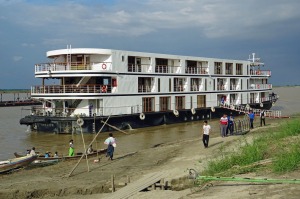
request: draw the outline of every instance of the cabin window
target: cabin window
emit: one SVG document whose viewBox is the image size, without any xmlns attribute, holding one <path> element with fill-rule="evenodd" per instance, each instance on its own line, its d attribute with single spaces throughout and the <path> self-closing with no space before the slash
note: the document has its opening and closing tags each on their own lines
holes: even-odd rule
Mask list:
<svg viewBox="0 0 300 199">
<path fill-rule="evenodd" d="M 154 79 L 150 77 L 139 77 L 138 80 L 138 92 L 151 92 L 152 84 L 153 86 Z"/>
<path fill-rule="evenodd" d="M 112 85 L 113 87 L 117 87 L 117 79 L 113 78 L 112 81 Z"/>
<path fill-rule="evenodd" d="M 184 86 L 186 81 L 185 78 L 174 78 L 174 91 L 185 91 L 185 90 Z"/>
<path fill-rule="evenodd" d="M 240 90 L 243 90 L 243 80 L 241 78 L 240 83 L 241 83 Z"/>
<path fill-rule="evenodd" d="M 109 79 L 105 78 L 104 80 L 103 78 L 103 83 L 104 85 L 108 85 L 109 83 Z"/>
<path fill-rule="evenodd" d="M 169 78 L 169 92 L 172 92 L 172 80 L 173 79 Z"/>
<path fill-rule="evenodd" d="M 233 63 L 226 63 L 225 66 L 226 69 L 225 74 L 228 75 L 232 75 L 233 73 Z"/>
<path fill-rule="evenodd" d="M 206 95 L 197 95 L 197 108 L 202 108 L 206 107 Z"/>
<path fill-rule="evenodd" d="M 122 62 L 124 62 L 124 56 L 122 56 Z"/>
<path fill-rule="evenodd" d="M 222 62 L 214 62 L 214 73 L 217 74 L 223 74 L 222 67 Z"/>
<path fill-rule="evenodd" d="M 242 64 L 238 63 L 236 65 L 236 75 L 242 75 L 243 73 L 243 69 L 242 71 L 243 67 L 242 69 Z"/>
<path fill-rule="evenodd" d="M 143 98 L 142 105 L 143 112 L 152 112 L 154 111 L 155 99 L 154 97 L 149 97 L 151 98 Z"/>
<path fill-rule="evenodd" d="M 193 91 L 200 91 L 201 82 L 202 82 L 201 78 L 191 78 L 190 90 Z"/>
<path fill-rule="evenodd" d="M 167 73 L 169 72 L 168 63 L 168 59 L 156 58 L 155 72 L 158 73 Z"/>
<path fill-rule="evenodd" d="M 171 109 L 171 98 L 169 97 L 160 97 L 159 101 L 160 100 L 159 108 L 160 106 L 160 111 L 167 111 Z"/>
<path fill-rule="evenodd" d="M 160 92 L 160 78 L 158 78 L 158 92 Z"/>
<path fill-rule="evenodd" d="M 175 96 L 175 108 L 176 110 L 180 110 L 185 109 L 185 97 L 183 96 Z"/>
</svg>

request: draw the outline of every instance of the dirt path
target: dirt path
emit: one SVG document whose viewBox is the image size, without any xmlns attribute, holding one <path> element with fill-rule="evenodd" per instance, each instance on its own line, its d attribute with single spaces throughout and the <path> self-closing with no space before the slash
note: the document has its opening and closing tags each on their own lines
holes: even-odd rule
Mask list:
<svg viewBox="0 0 300 199">
<path fill-rule="evenodd" d="M 45 198 L 49 199 L 54 198 L 70 199 L 77 198 L 101 198 L 109 194 L 111 174 L 115 174 L 116 184 L 126 182 L 128 176 L 134 181 L 140 178 L 145 174 L 158 171 L 166 171 L 170 172 L 170 176 L 167 180 L 176 186 L 177 191 L 159 191 L 141 192 L 131 198 L 134 198 L 202 198 L 265 198 L 268 196 L 273 196 L 277 198 L 286 194 L 292 194 L 287 198 L 292 198 L 293 194 L 300 193 L 300 185 L 294 185 L 290 186 L 284 185 L 237 185 L 237 183 L 215 183 L 214 186 L 199 192 L 199 188 L 195 187 L 190 190 L 191 181 L 186 180 L 188 175 L 188 169 L 192 168 L 198 171 L 203 169 L 208 160 L 216 156 L 219 152 L 220 145 L 229 146 L 234 146 L 235 141 L 241 138 L 241 136 L 234 136 L 222 138 L 215 135 L 210 140 L 209 148 L 205 149 L 200 139 L 186 140 L 182 140 L 170 143 L 166 143 L 153 148 L 141 150 L 133 154 L 124 157 L 125 154 L 119 155 L 115 160 L 109 161 L 103 156 L 99 163 L 94 163 L 94 158 L 89 160 L 90 172 L 86 172 L 87 168 L 85 160 L 82 161 L 71 177 L 66 177 L 74 166 L 77 161 L 62 162 L 55 165 L 44 167 L 31 169 L 27 169 L 7 175 L 0 176 L 0 198 Z M 276 125 L 277 119 L 268 122 Z M 295 171 L 292 175 L 296 177 L 300 177 Z"/>
</svg>

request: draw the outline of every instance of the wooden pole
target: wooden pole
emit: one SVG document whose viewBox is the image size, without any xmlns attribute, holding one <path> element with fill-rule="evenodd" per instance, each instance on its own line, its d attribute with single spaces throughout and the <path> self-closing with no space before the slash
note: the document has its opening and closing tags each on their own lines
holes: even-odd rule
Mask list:
<svg viewBox="0 0 300 199">
<path fill-rule="evenodd" d="M 69 178 L 71 176 L 74 171 L 77 167 L 84 156 L 84 152 L 83 154 L 80 158 L 77 163 L 71 171 L 68 176 Z M 97 134 L 91 142 L 90 145 L 95 141 L 97 137 L 100 133 L 104 127 L 107 121 L 109 120 L 110 116 L 109 116 L 102 126 L 98 133 Z"/>
<path fill-rule="evenodd" d="M 127 135 L 128 135 L 128 133 L 114 126 L 107 123 L 105 124 L 109 126 L 110 126 L 110 127 L 115 129 L 116 130 L 121 132 Z M 100 122 L 105 123 L 103 121 Z"/>
<path fill-rule="evenodd" d="M 84 139 L 82 128 L 81 124 L 80 126 L 81 132 L 84 149 L 84 152 L 86 159 L 87 164 L 88 172 L 91 171 L 89 169 L 89 165 L 88 161 L 87 152 Z"/>
<path fill-rule="evenodd" d="M 115 192 L 115 190 L 114 177 L 115 177 L 113 173 L 111 176 L 112 190 L 112 192 Z"/>
</svg>

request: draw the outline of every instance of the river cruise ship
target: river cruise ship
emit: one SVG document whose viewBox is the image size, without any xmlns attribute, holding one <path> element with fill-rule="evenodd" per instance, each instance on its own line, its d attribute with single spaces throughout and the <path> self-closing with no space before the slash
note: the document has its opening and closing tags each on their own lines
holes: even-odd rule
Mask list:
<svg viewBox="0 0 300 199">
<path fill-rule="evenodd" d="M 21 125 L 30 125 L 32 129 L 44 132 L 67 133 L 77 133 L 81 131 L 89 133 L 94 133 L 100 131 L 110 131 L 118 129 L 138 128 L 192 121 L 205 120 L 219 117 L 224 113 L 239 114 L 233 110 L 224 109 L 222 105 L 236 106 L 243 105 L 255 108 L 270 109 L 277 98 L 272 92 L 272 84 L 268 83 L 271 76 L 271 70 L 263 70 L 265 66 L 253 53 L 248 60 L 237 60 L 175 55 L 107 49 L 85 48 L 69 48 L 49 51 L 47 53 L 48 63 L 35 64 L 35 77 L 41 79 L 41 85 L 31 86 L 31 98 L 41 102 L 42 106 L 33 106 L 26 116 L 19 121 Z"/>
</svg>

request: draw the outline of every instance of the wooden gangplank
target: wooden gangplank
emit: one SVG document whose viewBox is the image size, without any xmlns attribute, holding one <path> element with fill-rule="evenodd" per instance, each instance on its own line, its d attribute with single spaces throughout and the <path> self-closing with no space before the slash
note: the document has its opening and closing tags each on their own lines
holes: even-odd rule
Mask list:
<svg viewBox="0 0 300 199">
<path fill-rule="evenodd" d="M 167 176 L 168 175 L 167 172 L 158 172 L 154 173 L 148 174 L 136 181 L 131 183 L 117 191 L 113 193 L 109 196 L 104 199 L 125 199 L 130 197 L 131 196 L 132 196 L 140 191 L 141 191 L 156 183 Z"/>
</svg>

